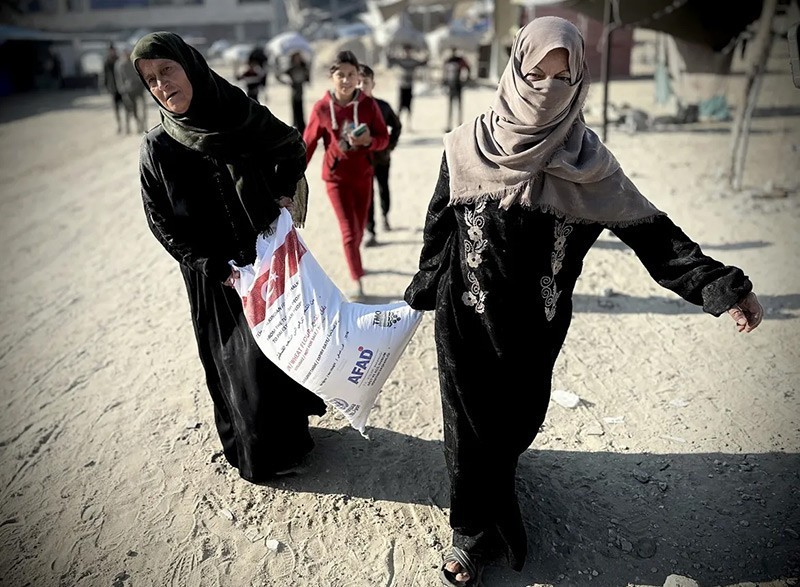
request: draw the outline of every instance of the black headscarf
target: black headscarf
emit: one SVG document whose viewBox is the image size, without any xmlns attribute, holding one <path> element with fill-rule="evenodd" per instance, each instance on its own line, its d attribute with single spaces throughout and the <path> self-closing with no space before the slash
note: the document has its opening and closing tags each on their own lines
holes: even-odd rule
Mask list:
<svg viewBox="0 0 800 587">
<path fill-rule="evenodd" d="M 193 94 L 189 109 L 183 114 L 175 114 L 165 108 L 153 97 L 160 109 L 162 126 L 168 135 L 186 147 L 224 161 L 234 181 L 238 195 L 249 214 L 254 204 L 267 198 L 275 202 L 283 196 L 293 197 L 294 201 L 293 217 L 297 226 L 305 224 L 308 188 L 304 173 L 306 166 L 304 142 L 298 131 L 275 117 L 268 108 L 251 99 L 239 88 L 228 82 L 211 69 L 201 54 L 176 34 L 169 32 L 156 32 L 145 35 L 137 42 L 130 56 L 134 66 L 139 59 L 171 59 L 183 67 L 192 86 Z M 267 227 L 259 225 L 277 217 L 277 204 L 271 218 L 263 219 L 250 218 L 256 230 L 261 231 Z M 137 72 L 144 85 L 148 87 L 137 67 Z"/>
</svg>

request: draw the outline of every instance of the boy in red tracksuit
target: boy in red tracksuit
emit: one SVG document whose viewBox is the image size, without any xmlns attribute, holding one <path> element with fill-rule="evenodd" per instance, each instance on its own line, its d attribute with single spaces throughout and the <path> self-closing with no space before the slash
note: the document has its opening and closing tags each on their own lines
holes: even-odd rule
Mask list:
<svg viewBox="0 0 800 587">
<path fill-rule="evenodd" d="M 339 224 L 346 259 L 354 287 L 348 292 L 351 298 L 364 298 L 363 280 L 364 273 L 360 253 L 360 247 L 366 225 L 368 212 L 372 197 L 373 169 L 370 152 L 384 150 L 389 144 L 389 134 L 378 105 L 374 100 L 359 91 L 359 63 L 352 51 L 341 51 L 329 70 L 334 88 L 314 104 L 303 137 L 306 147 L 307 163 L 313 157 L 318 141 L 322 138 L 325 151 L 322 172 L 328 195 Z"/>
</svg>

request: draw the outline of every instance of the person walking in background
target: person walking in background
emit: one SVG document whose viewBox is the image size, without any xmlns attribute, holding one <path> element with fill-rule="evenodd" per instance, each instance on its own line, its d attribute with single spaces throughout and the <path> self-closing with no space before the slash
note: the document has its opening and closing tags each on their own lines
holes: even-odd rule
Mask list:
<svg viewBox="0 0 800 587">
<path fill-rule="evenodd" d="M 397 66 L 400 68 L 399 91 L 399 103 L 397 111 L 398 116 L 401 116 L 404 111 L 406 112 L 406 127 L 409 132 L 413 132 L 411 122 L 414 78 L 417 68 L 422 67 L 427 65 L 428 61 L 427 56 L 423 59 L 418 59 L 413 56 L 413 47 L 408 44 L 402 46 L 403 54 L 397 58 L 391 58 L 389 61 L 390 66 Z"/>
<path fill-rule="evenodd" d="M 118 54 L 113 43 L 110 42 L 104 63 L 104 75 L 103 79 L 106 90 L 112 97 L 112 105 L 117 125 L 117 134 L 123 133 L 121 111 L 124 107 L 121 94 L 119 92 L 116 84 L 115 69 L 115 65 L 118 59 Z"/>
<path fill-rule="evenodd" d="M 453 127 L 454 106 L 457 105 L 458 111 L 456 127 L 463 123 L 463 112 L 462 93 L 464 85 L 469 81 L 471 74 L 470 66 L 464 57 L 459 54 L 457 48 L 453 47 L 450 55 L 443 65 L 443 70 L 442 79 L 447 91 L 448 97 L 448 104 L 447 125 L 444 132 L 449 132 Z"/>
<path fill-rule="evenodd" d="M 310 70 L 308 65 L 300 52 L 293 52 L 290 58 L 290 64 L 288 68 L 278 74 L 278 80 L 283 83 L 291 86 L 291 103 L 293 118 L 293 125 L 302 134 L 305 129 L 304 100 L 304 85 L 310 82 Z"/>
<path fill-rule="evenodd" d="M 373 172 L 371 157 L 372 153 L 386 149 L 390 141 L 387 128 L 377 102 L 358 89 L 359 77 L 359 63 L 352 51 L 340 51 L 329 69 L 333 88 L 314 104 L 303 137 L 306 147 L 306 159 L 310 161 L 321 138 L 324 146 L 324 158 L 322 164 L 322 176 L 339 225 L 346 259 L 352 281 L 352 287 L 347 293 L 351 299 L 361 299 L 365 295 L 362 280 L 364 273 L 360 251 L 372 194 Z"/>
<path fill-rule="evenodd" d="M 266 73 L 262 68 L 257 59 L 253 58 L 248 60 L 248 65 L 244 72 L 236 76 L 237 81 L 243 83 L 245 87 L 245 92 L 248 97 L 259 103 L 259 93 L 261 89 L 265 84 Z"/>
<path fill-rule="evenodd" d="M 405 292 L 405 299 L 414 309 L 435 311 L 435 335 L 443 418 L 445 460 L 450 482 L 450 521 L 453 543 L 440 568 L 442 582 L 453 587 L 477 586 L 484 565 L 506 563 L 519 572 L 527 555 L 527 539 L 514 484 L 519 457 L 535 440 L 548 408 L 553 370 L 573 315 L 572 296 L 587 254 L 602 231 L 609 229 L 634 251 L 654 280 L 715 317 L 728 313 L 739 332 L 752 332 L 762 321 L 763 310 L 744 271 L 706 256 L 697 244 L 638 191 L 609 150 L 584 123 L 582 111 L 590 85 L 580 29 L 560 17 L 535 18 L 519 31 L 490 108 L 476 119 L 445 135 L 439 178 L 426 215 L 419 269 Z M 524 304 L 509 303 L 524 296 Z"/>
<path fill-rule="evenodd" d="M 125 111 L 125 133 L 130 135 L 130 127 L 131 117 L 135 119 L 139 134 L 146 131 L 146 107 L 144 96 L 145 91 L 138 74 L 130 58 L 130 50 L 123 49 L 121 56 L 114 65 L 114 74 L 117 90 L 121 96 Z"/>
<path fill-rule="evenodd" d="M 254 262 L 256 238 L 278 218 L 282 206 L 291 210 L 297 224 L 304 222 L 307 189 L 305 149 L 299 133 L 210 69 L 202 55 L 173 32 L 157 32 L 143 36 L 134 47 L 131 58 L 141 78 L 160 108 L 161 122 L 144 136 L 140 152 L 140 179 L 144 210 L 149 228 L 167 252 L 178 261 L 187 290 L 197 344 L 214 410 L 214 419 L 225 457 L 244 480 L 259 484 L 291 471 L 314 446 L 307 417 L 326 413 L 324 400 L 294 381 L 263 354 L 253 337 L 239 296 L 232 286 L 239 275 L 228 263 L 244 266 Z"/>
<path fill-rule="evenodd" d="M 64 87 L 63 70 L 62 60 L 58 52 L 51 48 L 48 51 L 47 68 L 46 66 L 47 71 L 50 76 L 55 87 L 61 89 Z"/>
<path fill-rule="evenodd" d="M 268 75 L 270 66 L 269 57 L 262 46 L 255 46 L 248 56 L 248 63 L 253 63 L 258 66 L 257 70 L 263 74 L 259 76 L 260 80 L 261 100 L 266 103 L 267 98 Z M 258 97 L 255 98 L 258 102 Z"/>
<path fill-rule="evenodd" d="M 388 215 L 390 208 L 390 194 L 389 181 L 391 157 L 391 152 L 396 148 L 402 129 L 402 125 L 397 115 L 387 102 L 372 95 L 375 85 L 373 69 L 367 65 L 361 64 L 359 69 L 360 89 L 367 96 L 372 98 L 377 102 L 385 123 L 390 130 L 389 143 L 386 149 L 374 152 L 372 158 L 375 181 L 377 184 L 383 220 L 383 228 L 386 232 L 391 230 Z M 375 199 L 373 191 L 368 213 L 366 229 L 370 235 L 364 246 L 370 247 L 377 245 L 375 222 Z"/>
</svg>

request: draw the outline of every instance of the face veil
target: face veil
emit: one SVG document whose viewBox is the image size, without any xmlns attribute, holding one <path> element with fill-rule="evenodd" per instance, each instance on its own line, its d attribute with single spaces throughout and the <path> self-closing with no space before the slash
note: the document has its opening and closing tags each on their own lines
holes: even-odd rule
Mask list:
<svg viewBox="0 0 800 587">
<path fill-rule="evenodd" d="M 584 60 L 584 42 L 580 31 L 569 21 L 556 17 L 542 17 L 533 20 L 519 31 L 490 108 L 474 120 L 445 135 L 445 154 L 449 170 L 451 204 L 468 203 L 486 199 L 497 199 L 503 208 L 518 205 L 542 208 L 575 221 L 626 224 L 644 221 L 661 213 L 641 194 L 625 175 L 615 158 L 593 131 L 586 127 L 582 112 L 590 84 L 590 76 Z M 571 76 L 569 82 L 556 79 L 530 82 L 524 77 L 553 49 L 566 49 Z"/>
</svg>

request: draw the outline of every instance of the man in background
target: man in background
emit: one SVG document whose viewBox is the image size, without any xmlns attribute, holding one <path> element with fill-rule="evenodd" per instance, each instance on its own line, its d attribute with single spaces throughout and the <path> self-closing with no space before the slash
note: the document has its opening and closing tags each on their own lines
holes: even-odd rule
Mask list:
<svg viewBox="0 0 800 587">
<path fill-rule="evenodd" d="M 302 134 L 305 129 L 304 106 L 303 101 L 304 85 L 310 82 L 310 72 L 309 67 L 301 52 L 295 52 L 291 55 L 289 67 L 277 76 L 278 81 L 291 86 L 291 99 L 293 118 L 293 126 Z"/>
<path fill-rule="evenodd" d="M 444 62 L 442 79 L 448 94 L 448 107 L 447 124 L 444 132 L 449 132 L 453 127 L 453 123 L 454 106 L 457 102 L 458 111 L 457 126 L 461 125 L 463 121 L 462 91 L 464 86 L 469 82 L 471 71 L 468 62 L 458 53 L 458 49 L 453 47 L 449 58 Z"/>
<path fill-rule="evenodd" d="M 112 97 L 112 104 L 117 125 L 117 133 L 122 134 L 122 128 L 121 109 L 124 107 L 122 97 L 117 88 L 115 74 L 115 64 L 118 59 L 117 51 L 112 41 L 109 45 L 104 64 L 104 77 L 103 79 L 106 90 Z"/>
<path fill-rule="evenodd" d="M 360 86 L 362 92 L 376 101 L 386 124 L 390 131 L 389 144 L 385 150 L 373 152 L 373 159 L 374 177 L 377 182 L 383 219 L 383 228 L 386 232 L 391 230 L 388 218 L 388 214 L 390 207 L 390 200 L 389 177 L 391 158 L 391 151 L 397 146 L 402 128 L 402 125 L 398 116 L 387 102 L 372 95 L 375 84 L 374 79 L 374 71 L 368 66 L 362 64 L 359 68 Z M 365 244 L 368 248 L 378 244 L 376 237 L 374 206 L 374 189 L 370 204 L 366 227 L 369 237 Z"/>
<path fill-rule="evenodd" d="M 406 125 L 409 132 L 413 132 L 411 129 L 411 113 L 413 94 L 413 87 L 415 72 L 417 68 L 427 65 L 428 61 L 427 57 L 420 59 L 415 58 L 412 53 L 413 49 L 411 45 L 406 44 L 402 46 L 403 54 L 401 57 L 389 59 L 390 66 L 396 65 L 400 68 L 399 91 L 399 105 L 397 111 L 398 118 L 406 110 Z"/>
<path fill-rule="evenodd" d="M 258 59 L 251 57 L 248 62 L 247 68 L 242 73 L 237 75 L 236 79 L 244 85 L 247 96 L 259 103 L 259 93 L 262 87 L 266 87 L 266 72 L 259 63 Z"/>
<path fill-rule="evenodd" d="M 114 77 L 117 90 L 120 95 L 125 111 L 125 133 L 130 135 L 130 126 L 131 118 L 135 119 L 139 133 L 144 133 L 146 129 L 146 105 L 144 97 L 145 89 L 130 58 L 130 49 L 123 49 L 121 57 L 114 63 Z"/>
</svg>

